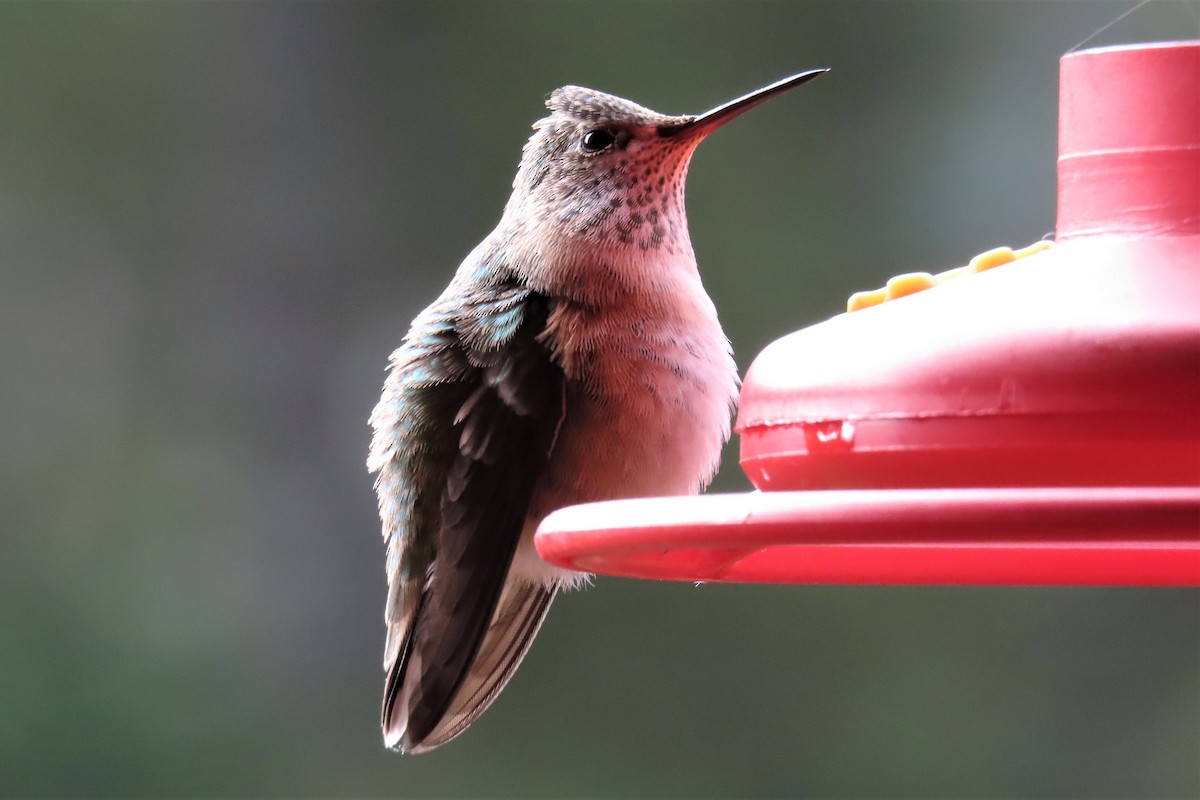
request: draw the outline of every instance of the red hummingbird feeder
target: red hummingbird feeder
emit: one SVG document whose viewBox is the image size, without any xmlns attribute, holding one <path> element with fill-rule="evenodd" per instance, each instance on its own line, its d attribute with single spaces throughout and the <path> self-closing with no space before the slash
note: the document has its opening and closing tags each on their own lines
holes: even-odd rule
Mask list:
<svg viewBox="0 0 1200 800">
<path fill-rule="evenodd" d="M 1061 59 L 1057 243 L 1006 265 L 809 326 L 769 345 L 753 363 L 744 381 L 737 424 L 743 469 L 757 490 L 746 494 L 616 501 L 564 508 L 545 519 L 535 539 L 541 557 L 559 566 L 612 575 L 693 581 L 864 584 L 1121 585 L 1200 586 L 1200 40 L 1102 48 L 1072 53 Z"/>
</svg>

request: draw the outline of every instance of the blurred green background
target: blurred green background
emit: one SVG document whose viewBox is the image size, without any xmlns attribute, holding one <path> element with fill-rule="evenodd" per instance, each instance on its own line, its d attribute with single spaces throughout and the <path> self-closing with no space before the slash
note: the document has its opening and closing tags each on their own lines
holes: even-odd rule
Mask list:
<svg viewBox="0 0 1200 800">
<path fill-rule="evenodd" d="M 1200 787 L 1200 593 L 1178 590 L 700 586 L 607 579 L 560 599 L 519 674 L 494 707 L 463 738 L 429 756 L 401 757 L 384 751 L 377 728 L 385 578 L 371 483 L 363 467 L 371 411 L 389 351 L 499 215 L 524 140 L 549 90 L 568 81 L 618 93 L 668 113 L 697 112 L 789 73 L 827 64 L 833 73 L 742 118 L 701 147 L 687 192 L 694 248 L 743 369 L 771 339 L 837 312 L 847 294 L 905 270 L 949 268 L 996 244 L 1026 245 L 1054 228 L 1057 57 L 1133 4 L 1101 2 L 688 2 L 286 3 L 268 2 L 7 2 L 0 5 L 0 383 L 0 793 L 9 796 L 1198 796 Z M 1096 38 L 1091 45 L 1197 37 L 1197 3 L 1152 2 Z M 745 491 L 732 443 L 716 491 Z"/>
</svg>

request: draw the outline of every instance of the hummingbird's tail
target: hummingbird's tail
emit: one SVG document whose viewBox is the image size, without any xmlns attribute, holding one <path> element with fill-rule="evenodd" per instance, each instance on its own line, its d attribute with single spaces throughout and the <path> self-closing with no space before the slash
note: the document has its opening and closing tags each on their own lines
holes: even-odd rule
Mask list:
<svg viewBox="0 0 1200 800">
<path fill-rule="evenodd" d="M 406 753 L 422 753 L 444 744 L 459 735 L 493 702 L 515 671 L 536 635 L 556 593 L 556 587 L 528 584 L 510 579 L 505 586 L 483 639 L 474 657 L 468 665 L 457 690 L 448 704 L 426 696 L 421 692 L 420 679 L 428 665 L 421 665 L 415 652 L 404 653 L 393 662 L 387 676 L 382 720 L 385 743 Z"/>
</svg>

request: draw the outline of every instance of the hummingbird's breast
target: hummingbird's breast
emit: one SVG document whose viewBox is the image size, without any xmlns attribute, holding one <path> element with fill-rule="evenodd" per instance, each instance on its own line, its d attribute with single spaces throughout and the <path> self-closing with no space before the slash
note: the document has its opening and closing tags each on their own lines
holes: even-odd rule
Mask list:
<svg viewBox="0 0 1200 800">
<path fill-rule="evenodd" d="M 738 377 L 728 341 L 696 273 L 613 306 L 601 307 L 560 300 L 550 315 L 545 335 L 566 375 L 564 415 L 552 449 L 548 469 L 534 496 L 525 537 L 514 564 L 514 574 L 533 580 L 559 580 L 569 577 L 540 561 L 532 549 L 532 534 L 542 517 L 560 507 L 585 502 L 636 497 L 697 494 L 709 482 L 717 468 L 722 447 L 729 437 L 731 416 L 738 389 Z"/>
</svg>

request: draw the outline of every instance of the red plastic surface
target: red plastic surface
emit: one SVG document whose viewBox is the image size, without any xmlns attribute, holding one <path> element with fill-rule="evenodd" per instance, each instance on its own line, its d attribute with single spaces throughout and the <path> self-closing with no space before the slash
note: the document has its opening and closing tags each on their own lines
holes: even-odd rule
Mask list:
<svg viewBox="0 0 1200 800">
<path fill-rule="evenodd" d="M 575 506 L 550 514 L 538 532 L 538 549 L 546 560 L 574 569 L 635 577 L 716 582 L 790 582 L 868 584 L 957 584 L 1200 585 L 1200 542 L 1195 534 L 1200 515 L 1200 488 L 1133 488 L 1091 489 L 874 490 L 775 492 L 619 501 Z"/>
<path fill-rule="evenodd" d="M 1147 236 L 1200 235 L 1200 41 L 1096 48 L 1068 55 L 1061 59 L 1057 237 L 1059 241 L 1097 234 Z"/>
<path fill-rule="evenodd" d="M 916 295 L 835 318 L 782 338 L 768 346 L 750 368 L 742 392 L 738 424 L 743 469 L 760 490 L 998 486 L 1197 485 L 1200 471 L 1200 236 L 1152 238 L 1086 237 L 1060 243 L 1050 251 Z"/>
<path fill-rule="evenodd" d="M 761 493 L 724 497 L 624 501 L 565 510 L 547 518 L 537 538 L 539 552 L 553 563 L 598 572 L 671 579 L 876 583 L 1125 584 L 1200 585 L 1200 41 L 1088 50 L 1063 57 L 1061 68 L 1058 244 L 1048 251 L 908 297 L 828 320 L 772 343 L 755 361 L 744 382 L 738 421 L 743 469 Z"/>
</svg>

